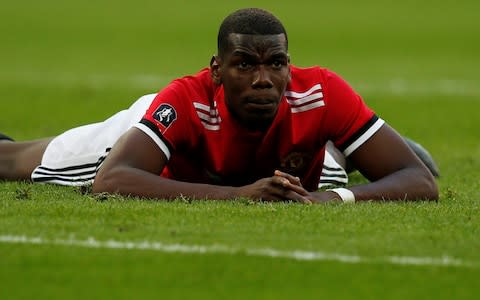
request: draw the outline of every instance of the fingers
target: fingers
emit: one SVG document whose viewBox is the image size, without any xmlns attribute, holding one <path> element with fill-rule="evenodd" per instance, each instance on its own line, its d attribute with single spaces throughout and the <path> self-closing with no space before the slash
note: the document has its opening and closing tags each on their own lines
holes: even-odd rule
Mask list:
<svg viewBox="0 0 480 300">
<path fill-rule="evenodd" d="M 284 188 L 290 189 L 301 195 L 305 196 L 309 196 L 309 192 L 304 189 L 301 184 L 299 177 L 296 177 L 284 172 L 278 171 L 280 170 L 275 170 L 274 172 L 274 176 L 282 178 L 281 183 Z"/>
<path fill-rule="evenodd" d="M 279 170 L 275 170 L 274 173 L 275 176 L 278 176 L 283 177 L 290 181 L 290 183 L 301 186 L 301 182 L 299 177 L 293 176 L 287 173 L 283 172 Z"/>
<path fill-rule="evenodd" d="M 302 196 L 298 194 L 292 194 L 292 196 L 288 197 L 290 201 L 291 199 L 292 201 L 304 204 L 312 204 L 312 201 L 307 198 Z"/>
<path fill-rule="evenodd" d="M 292 184 L 289 180 L 283 177 L 279 176 L 273 176 L 272 179 L 272 183 L 275 185 L 274 188 L 275 193 L 284 200 L 292 200 L 300 203 L 311 204 L 311 201 L 306 197 L 309 196 L 309 192 L 304 189 L 300 186 Z"/>
<path fill-rule="evenodd" d="M 311 204 L 310 193 L 300 186 L 294 184 L 288 179 L 282 176 L 271 176 L 273 177 L 263 178 L 250 185 L 243 187 L 243 191 L 242 194 L 253 199 L 260 199 L 264 201 L 278 202 L 279 201 L 292 201 L 300 203 Z"/>
<path fill-rule="evenodd" d="M 279 191 L 277 187 L 277 191 L 272 191 L 268 196 L 261 198 L 261 200 L 271 202 L 278 202 L 291 201 L 304 204 L 312 204 L 312 201 L 306 197 L 299 194 L 293 191 L 289 190 L 283 190 Z"/>
</svg>

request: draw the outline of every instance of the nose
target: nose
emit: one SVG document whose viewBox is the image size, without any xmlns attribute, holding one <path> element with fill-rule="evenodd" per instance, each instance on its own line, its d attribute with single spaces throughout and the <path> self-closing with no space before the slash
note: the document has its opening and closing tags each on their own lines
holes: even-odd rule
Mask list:
<svg viewBox="0 0 480 300">
<path fill-rule="evenodd" d="M 259 64 L 256 69 L 254 73 L 254 75 L 252 83 L 252 87 L 258 89 L 270 88 L 273 87 L 273 83 L 271 80 L 271 76 L 269 68 L 263 64 Z"/>
</svg>

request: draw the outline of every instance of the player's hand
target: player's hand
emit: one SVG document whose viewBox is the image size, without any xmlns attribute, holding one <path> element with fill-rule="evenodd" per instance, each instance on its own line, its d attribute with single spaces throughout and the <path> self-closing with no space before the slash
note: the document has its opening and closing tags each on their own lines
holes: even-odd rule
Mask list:
<svg viewBox="0 0 480 300">
<path fill-rule="evenodd" d="M 294 176 L 290 174 L 283 172 L 279 170 L 275 170 L 274 173 L 275 176 L 280 176 L 285 178 L 292 184 L 299 187 L 302 187 L 302 185 L 299 177 Z"/>
<path fill-rule="evenodd" d="M 274 175 L 282 177 L 288 180 L 290 184 L 287 184 L 284 186 L 290 188 L 297 193 L 307 198 L 312 203 L 325 203 L 334 201 L 337 202 L 342 202 L 337 193 L 331 192 L 316 192 L 310 193 L 303 188 L 301 183 L 300 178 L 284 172 L 278 170 L 274 170 Z"/>
<path fill-rule="evenodd" d="M 312 203 L 319 204 L 323 203 L 336 202 L 341 203 L 343 202 L 337 193 L 335 193 L 331 191 L 318 191 L 320 192 L 315 192 L 311 193 L 309 199 L 310 199 Z"/>
<path fill-rule="evenodd" d="M 275 202 L 284 201 L 293 201 L 301 203 L 309 204 L 313 203 L 306 197 L 310 194 L 302 187 L 293 183 L 288 179 L 283 176 L 274 175 L 273 177 L 263 178 L 251 184 L 240 188 L 241 190 L 240 195 L 246 197 L 258 200 Z"/>
</svg>

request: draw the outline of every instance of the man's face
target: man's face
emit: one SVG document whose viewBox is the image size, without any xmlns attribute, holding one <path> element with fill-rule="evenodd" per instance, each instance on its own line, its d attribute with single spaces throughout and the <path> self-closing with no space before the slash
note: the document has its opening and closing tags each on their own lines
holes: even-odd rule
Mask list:
<svg viewBox="0 0 480 300">
<path fill-rule="evenodd" d="M 251 130 L 265 130 L 270 125 L 274 118 L 290 77 L 289 62 L 285 34 L 265 35 L 229 34 L 229 48 L 221 56 L 216 58 L 211 70 L 217 69 L 219 80 L 223 83 L 225 95 L 225 102 L 230 112 L 242 125 Z"/>
</svg>

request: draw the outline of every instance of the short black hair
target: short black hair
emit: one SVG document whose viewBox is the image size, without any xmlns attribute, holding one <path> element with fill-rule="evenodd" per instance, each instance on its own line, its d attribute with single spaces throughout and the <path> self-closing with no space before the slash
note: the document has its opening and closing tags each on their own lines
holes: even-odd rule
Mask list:
<svg viewBox="0 0 480 300">
<path fill-rule="evenodd" d="M 286 31 L 281 21 L 271 13 L 263 9 L 257 8 L 245 8 L 236 11 L 227 16 L 223 21 L 220 27 L 217 39 L 218 54 L 221 55 L 228 47 L 228 38 L 231 33 L 242 34 L 267 35 L 285 34 L 287 48 L 288 50 L 288 40 Z"/>
</svg>

